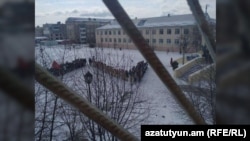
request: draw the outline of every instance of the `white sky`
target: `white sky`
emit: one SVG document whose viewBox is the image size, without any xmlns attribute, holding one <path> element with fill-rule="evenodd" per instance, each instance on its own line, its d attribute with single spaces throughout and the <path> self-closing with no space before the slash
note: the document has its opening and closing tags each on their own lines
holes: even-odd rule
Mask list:
<svg viewBox="0 0 250 141">
<path fill-rule="evenodd" d="M 59 21 L 65 24 L 65 20 L 69 17 L 102 18 L 113 18 L 112 14 L 109 11 L 101 0 L 35 0 L 35 25 L 41 26 L 46 23 L 55 23 Z M 169 14 L 168 13 L 176 15 L 183 14 L 190 14 L 191 12 L 187 3 L 186 0 L 118 0 L 131 18 L 136 18 L 154 17 L 161 16 Z M 209 14 L 212 18 L 216 18 L 216 0 L 199 0 L 203 10 L 205 9 L 205 5 L 208 4 L 209 6 L 207 10 Z"/>
</svg>

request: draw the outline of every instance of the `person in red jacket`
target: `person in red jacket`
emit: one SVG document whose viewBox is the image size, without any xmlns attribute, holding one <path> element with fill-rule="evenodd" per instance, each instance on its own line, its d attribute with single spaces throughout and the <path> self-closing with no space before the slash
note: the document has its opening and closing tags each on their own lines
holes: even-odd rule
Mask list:
<svg viewBox="0 0 250 141">
<path fill-rule="evenodd" d="M 55 61 L 53 61 L 52 66 L 52 68 L 56 69 L 60 69 L 60 65 Z"/>
</svg>

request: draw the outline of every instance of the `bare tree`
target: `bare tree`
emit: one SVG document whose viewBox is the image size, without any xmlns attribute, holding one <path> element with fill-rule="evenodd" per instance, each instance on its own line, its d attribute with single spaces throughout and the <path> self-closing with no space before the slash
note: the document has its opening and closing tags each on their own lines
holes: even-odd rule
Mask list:
<svg viewBox="0 0 250 141">
<path fill-rule="evenodd" d="M 123 51 L 117 50 L 113 50 L 114 52 L 105 53 L 102 49 L 95 48 L 94 51 L 89 53 L 94 62 L 100 61 L 106 66 L 100 67 L 93 66 L 93 63 L 78 70 L 64 76 L 60 76 L 59 79 L 87 99 L 93 104 L 109 116 L 119 124 L 129 130 L 133 131 L 137 130 L 136 134 L 139 136 L 140 123 L 146 119 L 149 113 L 149 108 L 145 107 L 146 99 L 143 97 L 139 87 L 139 82 L 129 81 L 134 80 L 124 76 L 124 71 L 132 68 L 133 65 L 130 57 L 120 53 Z M 82 114 L 76 109 L 69 106 L 64 102 L 42 87 L 38 85 L 36 93 L 37 96 L 36 101 L 36 107 L 38 108 L 36 116 L 36 140 L 53 140 L 58 138 L 59 135 L 61 139 L 72 141 L 89 140 L 94 141 L 98 140 L 103 141 L 114 141 L 118 139 L 116 138 L 102 127 L 91 120 Z M 88 71 L 93 74 L 93 81 L 89 84 L 85 83 L 84 74 Z M 61 53 L 63 62 L 65 61 L 66 52 Z"/>
<path fill-rule="evenodd" d="M 197 80 L 191 83 L 193 84 L 186 86 L 185 92 L 187 93 L 189 99 L 203 119 L 209 124 L 214 124 L 216 123 L 215 112 L 215 102 L 216 92 L 215 73 L 215 69 L 214 64 L 205 64 L 207 65 L 201 64 L 196 64 L 196 66 L 200 65 L 201 71 L 203 68 L 204 72 L 197 78 L 195 79 Z"/>
<path fill-rule="evenodd" d="M 45 130 L 49 128 L 47 127 L 46 122 L 46 117 L 48 114 L 48 90 L 45 89 L 40 85 L 36 82 L 35 83 L 35 104 L 36 110 L 35 125 L 35 136 L 36 140 L 41 141 L 43 138 L 46 131 Z M 45 67 L 47 67 L 47 62 L 45 59 L 44 53 L 44 49 L 40 46 L 39 55 L 41 56 L 36 57 L 36 61 L 40 61 L 40 64 Z"/>
<path fill-rule="evenodd" d="M 37 125 L 35 127 L 36 131 L 35 135 L 38 141 L 41 141 L 42 139 L 42 135 L 43 137 L 46 127 L 47 129 L 46 124 L 46 117 L 48 113 L 48 92 L 47 90 L 43 91 L 41 91 L 41 86 L 39 84 L 35 84 L 38 89 L 35 93 L 36 93 L 35 98 L 36 104 L 35 102 L 36 108 L 36 110 L 39 111 L 41 110 L 41 114 L 37 114 L 36 112 L 35 124 Z M 37 94 L 44 94 L 44 96 L 45 96 L 43 100 L 44 100 L 44 103 L 39 102 L 37 102 L 41 100 L 40 97 L 42 96 Z M 38 98 L 39 96 L 39 100 Z M 40 108 L 42 109 L 39 109 Z"/>
<path fill-rule="evenodd" d="M 53 94 L 36 82 L 35 85 L 36 89 L 35 94 L 35 104 L 36 108 L 35 127 L 36 131 L 35 136 L 36 140 L 48 140 L 52 141 L 55 136 L 54 133 L 55 129 L 60 127 L 65 124 L 63 123 L 58 121 L 57 116 L 58 116 L 57 112 L 58 106 L 58 101 L 59 101 L 58 97 Z M 49 68 L 49 62 L 51 62 L 54 60 L 51 60 L 50 55 L 44 48 L 40 46 L 39 52 L 37 52 L 36 59 L 36 61 L 40 63 L 44 68 Z M 62 57 L 62 61 L 60 62 L 64 62 L 66 51 L 66 46 L 63 51 Z M 63 74 L 58 78 L 63 81 Z"/>
<path fill-rule="evenodd" d="M 183 56 L 182 64 L 183 63 L 184 65 L 185 54 L 189 52 L 198 52 L 200 50 L 201 44 L 201 33 L 200 35 L 198 28 L 193 26 L 192 31 L 187 31 L 185 32 L 184 30 L 184 34 L 182 34 L 179 36 L 180 44 L 179 43 L 180 47 L 180 52 Z"/>
<path fill-rule="evenodd" d="M 186 86 L 186 90 L 185 90 L 190 100 L 201 116 L 207 123 L 214 124 L 216 123 L 215 114 L 215 101 L 216 89 L 215 76 L 216 72 L 215 68 L 209 58 L 209 54 L 203 49 L 203 56 L 205 61 L 204 62 L 200 62 L 194 65 L 193 70 L 190 70 L 191 73 L 195 72 L 199 70 L 206 69 L 200 76 L 199 74 L 199 78 L 196 78 L 196 82 L 191 84 L 191 85 Z M 182 41 L 180 45 L 181 50 L 182 48 L 183 60 L 183 65 L 184 63 L 185 53 L 192 51 L 190 50 L 194 48 L 196 52 L 200 50 L 201 48 L 201 35 L 197 27 L 195 27 L 191 33 L 192 34 L 185 34 L 180 36 L 180 40 Z M 214 31 L 215 34 L 215 27 L 212 23 L 210 26 L 210 30 Z M 190 75 L 188 72 L 187 75 Z"/>
<path fill-rule="evenodd" d="M 59 110 L 61 114 L 60 113 L 60 118 L 61 118 L 63 123 L 65 123 L 65 125 L 68 129 L 68 132 L 66 132 L 66 138 L 71 141 L 77 141 L 81 139 L 81 134 L 85 133 L 83 132 L 79 132 L 80 130 L 81 124 L 79 124 L 80 122 L 79 115 L 80 115 L 79 111 L 78 111 L 70 106 L 63 102 L 61 102 L 60 109 L 61 110 Z"/>
<path fill-rule="evenodd" d="M 107 65 L 102 67 L 97 68 L 93 66 L 87 69 L 83 70 L 81 76 L 85 74 L 88 69 L 93 75 L 93 80 L 90 85 L 90 89 L 88 88 L 88 84 L 84 84 L 84 78 L 79 76 L 74 78 L 74 89 L 78 91 L 81 95 L 87 98 L 92 104 L 96 106 L 119 124 L 129 130 L 135 129 L 135 127 L 139 128 L 140 122 L 146 119 L 148 112 L 149 112 L 147 107 L 144 107 L 145 100 L 141 94 L 138 83 L 134 83 L 127 80 L 129 79 L 123 79 L 124 77 L 122 75 L 116 74 L 112 71 L 107 71 L 107 67 L 113 66 L 122 70 L 130 68 L 132 64 L 127 56 L 123 55 L 102 52 L 102 50 L 95 49 L 95 51 L 90 54 L 94 56 L 94 60 L 105 63 Z M 92 141 L 100 140 L 101 141 L 113 141 L 118 140 L 114 136 L 100 126 L 95 123 L 83 115 L 80 115 L 80 119 L 83 131 L 85 130 L 88 138 Z"/>
</svg>

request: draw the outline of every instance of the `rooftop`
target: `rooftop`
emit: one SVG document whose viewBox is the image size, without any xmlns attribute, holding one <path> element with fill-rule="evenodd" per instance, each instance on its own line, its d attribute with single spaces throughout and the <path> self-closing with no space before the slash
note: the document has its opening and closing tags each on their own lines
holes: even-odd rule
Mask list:
<svg viewBox="0 0 250 141">
<path fill-rule="evenodd" d="M 178 26 L 191 25 L 195 25 L 196 23 L 196 22 L 192 14 L 186 14 L 182 15 L 171 15 L 158 17 L 144 18 L 137 19 L 137 18 L 132 20 L 134 23 L 138 28 L 143 27 L 154 27 L 171 26 Z M 113 20 L 108 24 L 97 29 L 117 29 L 122 28 L 116 20 Z"/>
<path fill-rule="evenodd" d="M 70 17 L 66 19 L 66 22 L 82 22 L 86 21 L 84 22 L 89 21 L 93 21 L 104 22 L 108 22 L 112 19 L 105 19 L 91 18 L 86 18 L 74 17 Z"/>
</svg>

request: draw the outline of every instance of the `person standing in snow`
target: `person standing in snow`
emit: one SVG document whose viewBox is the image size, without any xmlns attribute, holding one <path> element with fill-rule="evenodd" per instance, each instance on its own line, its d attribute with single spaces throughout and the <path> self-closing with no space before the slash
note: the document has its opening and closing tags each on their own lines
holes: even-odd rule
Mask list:
<svg viewBox="0 0 250 141">
<path fill-rule="evenodd" d="M 173 60 L 171 56 L 170 64 L 172 67 Z"/>
</svg>

